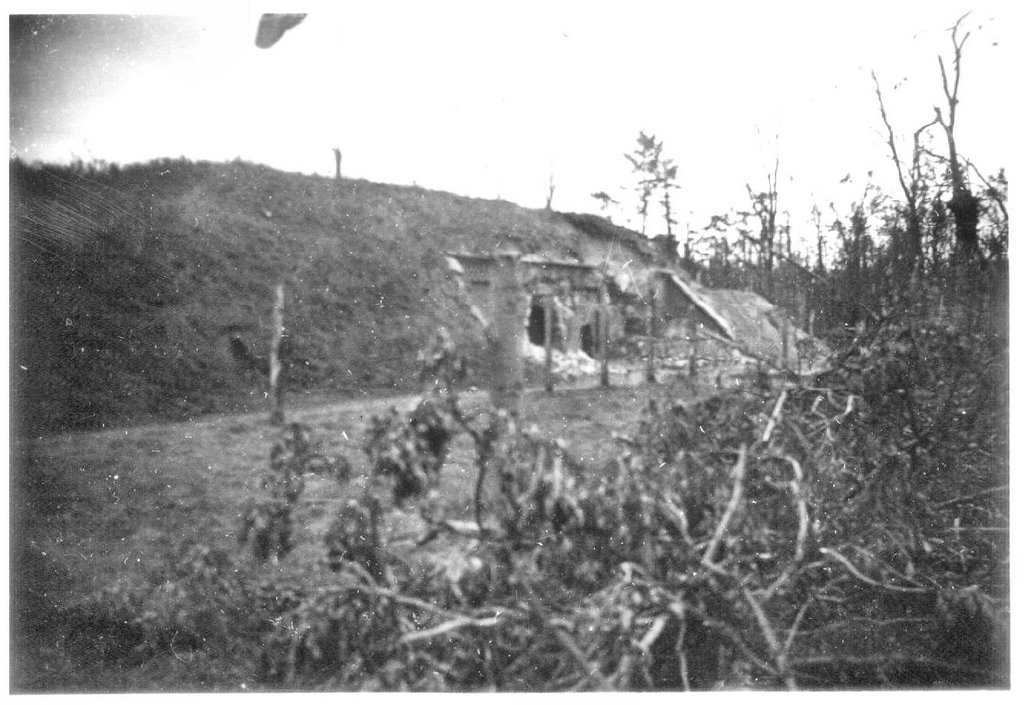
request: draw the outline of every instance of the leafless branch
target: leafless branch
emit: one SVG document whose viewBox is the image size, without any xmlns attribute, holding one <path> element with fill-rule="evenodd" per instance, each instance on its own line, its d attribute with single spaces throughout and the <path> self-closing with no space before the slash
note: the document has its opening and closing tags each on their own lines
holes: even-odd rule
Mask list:
<svg viewBox="0 0 1024 705">
<path fill-rule="evenodd" d="M 752 594 L 748 589 L 743 588 L 743 595 L 753 611 L 756 619 L 767 644 L 773 653 L 778 653 L 780 650 L 780 646 L 776 637 L 760 605 Z"/>
<path fill-rule="evenodd" d="M 688 544 L 692 544 L 693 540 L 689 532 L 689 522 L 684 509 L 675 504 L 671 498 L 667 493 L 662 502 L 659 506 L 665 516 L 677 526 L 684 540 Z"/>
<path fill-rule="evenodd" d="M 555 638 L 571 656 L 587 680 L 600 688 L 603 684 L 597 674 L 597 671 L 588 660 L 586 655 L 576 643 L 560 626 L 556 624 L 547 610 L 530 587 L 525 585 L 525 593 L 535 621 Z"/>
<path fill-rule="evenodd" d="M 676 642 L 675 648 L 679 664 L 680 677 L 683 688 L 687 692 L 691 690 L 689 679 L 689 670 L 685 644 L 686 632 L 686 620 L 681 618 L 679 631 Z"/>
<path fill-rule="evenodd" d="M 653 622 L 650 628 L 643 638 L 638 642 L 638 646 L 645 652 L 649 652 L 654 643 L 661 634 L 667 624 L 667 616 L 663 614 L 657 616 Z"/>
<path fill-rule="evenodd" d="M 920 143 L 922 134 L 929 128 L 938 122 L 942 124 L 938 115 L 936 118 L 920 127 L 914 132 L 913 137 L 912 171 L 911 175 L 915 197 L 918 195 L 917 182 L 921 177 L 920 157 L 926 150 L 922 148 Z"/>
<path fill-rule="evenodd" d="M 797 690 L 797 685 L 793 675 L 787 672 L 786 657 L 762 608 L 755 597 L 747 588 L 743 588 L 743 595 L 754 613 L 757 622 L 768 646 L 775 659 L 778 672 L 782 674 L 788 690 Z"/>
<path fill-rule="evenodd" d="M 897 170 L 898 179 L 906 200 L 908 208 L 912 212 L 916 210 L 918 197 L 916 183 L 918 176 L 921 149 L 920 146 L 920 138 L 924 131 L 941 120 L 939 114 L 930 122 L 920 127 L 915 131 L 913 136 L 914 150 L 912 157 L 912 166 L 909 185 L 900 160 L 896 146 L 894 132 L 886 110 L 877 75 L 872 71 L 872 78 L 874 82 L 881 115 L 882 119 L 887 131 L 887 141 L 890 151 L 892 160 Z"/>
<path fill-rule="evenodd" d="M 940 163 L 947 164 L 949 160 L 948 156 L 936 153 L 930 149 L 926 148 L 921 149 L 922 154 L 926 155 L 935 159 L 939 161 Z"/>
<path fill-rule="evenodd" d="M 429 530 L 415 541 L 416 545 L 421 546 L 433 540 L 443 533 L 448 533 L 463 537 L 478 538 L 482 535 L 483 530 L 480 524 L 476 522 L 446 519 L 430 526 Z"/>
<path fill-rule="evenodd" d="M 958 33 L 961 23 L 971 13 L 966 13 L 958 19 L 950 30 L 954 53 L 953 60 L 953 86 L 950 90 L 948 74 L 942 56 L 938 56 L 943 89 L 949 110 L 948 121 L 943 120 L 941 109 L 937 105 L 934 109 L 937 122 L 944 128 L 950 153 L 949 163 L 954 191 L 955 195 L 963 191 L 965 187 L 955 144 L 954 133 L 957 106 L 959 101 L 958 94 L 961 76 L 962 48 L 970 35 L 969 31 L 963 38 L 958 40 Z"/>
<path fill-rule="evenodd" d="M 835 622 L 831 622 L 803 631 L 798 631 L 796 636 L 805 636 L 851 628 L 851 624 L 862 624 L 875 629 L 883 629 L 900 625 L 920 625 L 934 622 L 932 617 L 907 617 L 887 619 L 879 619 L 851 616 Z"/>
<path fill-rule="evenodd" d="M 958 42 L 957 33 L 962 22 L 971 13 L 969 12 L 961 16 L 950 30 L 954 53 L 954 85 L 951 93 L 949 88 L 946 70 L 942 57 L 938 56 L 944 91 L 950 110 L 949 125 L 942 124 L 951 133 L 954 127 L 956 107 L 958 103 L 958 93 L 961 76 L 961 69 L 962 49 L 971 32 L 969 32 Z"/>
<path fill-rule="evenodd" d="M 696 611 L 697 616 L 708 626 L 729 640 L 747 659 L 750 664 L 773 676 L 779 677 L 783 676 L 774 666 L 755 652 L 732 626 L 701 611 Z"/>
<path fill-rule="evenodd" d="M 949 88 L 947 74 L 942 56 L 940 55 L 938 58 L 944 93 L 950 106 L 950 121 L 948 126 L 943 120 L 941 113 L 938 107 L 935 108 L 936 116 L 942 126 L 948 130 L 952 129 L 955 117 L 955 93 L 951 94 Z"/>
<path fill-rule="evenodd" d="M 890 148 L 892 159 L 896 168 L 899 181 L 908 203 L 913 203 L 913 199 L 905 179 L 902 166 L 896 149 L 894 132 L 888 117 L 877 76 L 872 69 L 871 75 L 874 82 L 878 101 L 882 119 L 887 131 L 888 137 L 888 144 Z"/>
<path fill-rule="evenodd" d="M 808 530 L 810 522 L 806 502 L 803 496 L 803 473 L 800 465 L 791 455 L 784 458 L 790 463 L 794 471 L 794 478 L 790 483 L 790 487 L 797 509 L 799 525 L 793 562 L 797 565 L 803 560 L 806 548 Z"/>
<path fill-rule="evenodd" d="M 865 575 L 861 572 L 847 559 L 843 555 L 832 549 L 828 548 L 820 548 L 819 551 L 824 555 L 831 557 L 844 565 L 850 574 L 862 582 L 882 589 L 900 592 L 922 594 L 931 591 L 926 588 L 914 587 L 910 587 L 888 584 L 877 581 Z"/>
<path fill-rule="evenodd" d="M 1003 215 L 1005 221 L 1009 220 L 1008 212 L 1004 200 L 996 195 L 997 191 L 992 184 L 970 160 L 965 158 L 961 155 L 960 157 L 969 168 L 972 169 L 988 190 L 988 195 L 995 201 Z"/>
<path fill-rule="evenodd" d="M 762 435 L 761 440 L 762 443 L 768 443 L 770 439 L 775 427 L 781 418 L 781 414 L 783 406 L 787 397 L 788 390 L 783 390 L 777 400 L 772 413 Z"/>
<path fill-rule="evenodd" d="M 746 470 L 746 456 L 747 450 L 745 445 L 741 445 L 737 462 L 733 469 L 734 481 L 732 495 L 712 538 L 705 551 L 702 561 L 706 566 L 718 568 L 713 559 L 716 553 L 731 520 L 740 503 L 743 493 L 743 482 Z"/>
<path fill-rule="evenodd" d="M 942 502 L 932 507 L 935 509 L 941 509 L 958 504 L 971 501 L 988 495 L 1001 492 L 1005 492 L 1009 490 L 1009 485 L 1003 485 L 1001 486 L 988 488 L 968 495 L 966 495 Z"/>
<path fill-rule="evenodd" d="M 499 617 L 494 617 L 479 619 L 474 619 L 466 617 L 458 617 L 432 628 L 408 633 L 399 638 L 398 643 L 405 644 L 431 639 L 437 636 L 447 634 L 467 626 L 481 628 L 494 627 L 506 621 Z"/>
<path fill-rule="evenodd" d="M 788 654 L 791 652 L 792 646 L 799 632 L 799 627 L 807 611 L 814 598 L 809 598 L 805 600 L 793 621 L 789 630 L 786 641 L 783 647 L 783 652 L 788 662 Z"/>
<path fill-rule="evenodd" d="M 803 495 L 802 485 L 803 479 L 802 469 L 798 461 L 791 456 L 787 455 L 780 458 L 790 464 L 794 473 L 794 479 L 790 481 L 789 485 L 798 518 L 798 527 L 794 555 L 792 561 L 773 583 L 760 594 L 767 600 L 792 576 L 794 571 L 804 559 L 809 525 L 809 515 Z"/>
</svg>

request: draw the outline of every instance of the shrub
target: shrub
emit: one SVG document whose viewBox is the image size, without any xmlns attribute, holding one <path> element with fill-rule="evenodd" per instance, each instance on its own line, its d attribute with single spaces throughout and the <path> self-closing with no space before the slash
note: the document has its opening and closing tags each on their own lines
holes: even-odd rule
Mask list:
<svg viewBox="0 0 1024 705">
<path fill-rule="evenodd" d="M 292 535 L 292 509 L 304 491 L 306 474 L 314 473 L 330 476 L 343 483 L 349 479 L 351 468 L 344 456 L 332 457 L 325 455 L 310 443 L 308 429 L 300 423 L 292 423 L 285 428 L 281 439 L 273 445 L 270 455 L 270 471 L 263 476 L 262 488 L 269 491 L 269 496 L 250 503 L 243 514 L 239 540 L 243 545 L 251 539 L 253 554 L 258 562 L 284 558 L 294 547 Z"/>
<path fill-rule="evenodd" d="M 601 469 L 571 463 L 559 443 L 543 440 L 497 409 L 466 415 L 449 380 L 458 367 L 449 351 L 432 355 L 439 381 L 412 413 L 373 420 L 365 446 L 373 469 L 362 498 L 343 507 L 328 537 L 329 561 L 338 578 L 328 589 L 302 589 L 263 654 L 267 679 L 289 685 L 379 689 L 616 689 L 776 687 L 1005 686 L 1007 599 L 1006 428 L 997 399 L 1004 399 L 1006 340 L 918 322 L 887 322 L 841 355 L 815 380 L 778 389 L 734 390 L 696 404 L 652 403 L 618 460 Z M 414 503 L 431 528 L 420 543 L 451 533 L 472 533 L 471 556 L 457 571 L 423 568 L 381 541 L 380 520 L 389 509 Z M 478 474 L 477 523 L 468 529 L 440 514 L 433 496 L 451 441 L 460 432 L 474 441 Z M 488 477 L 494 490 L 487 498 L 482 490 Z"/>
<path fill-rule="evenodd" d="M 71 653 L 86 662 L 94 662 L 97 652 L 104 661 L 133 667 L 163 654 L 170 654 L 182 661 L 191 661 L 199 654 L 221 654 L 238 648 L 237 644 L 257 640 L 266 615 L 259 607 L 258 590 L 252 577 L 239 569 L 226 552 L 200 544 L 181 546 L 168 568 L 149 575 L 145 585 L 120 584 L 94 593 L 54 617 L 62 624 Z"/>
</svg>

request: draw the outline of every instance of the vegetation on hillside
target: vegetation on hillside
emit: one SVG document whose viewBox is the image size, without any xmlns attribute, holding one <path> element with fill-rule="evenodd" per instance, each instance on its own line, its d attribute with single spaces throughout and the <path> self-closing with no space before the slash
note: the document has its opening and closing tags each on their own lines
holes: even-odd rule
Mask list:
<svg viewBox="0 0 1024 705">
<path fill-rule="evenodd" d="M 30 166 L 12 161 L 12 382 L 19 428 L 28 433 L 157 418 L 183 418 L 210 411 L 262 408 L 264 383 L 251 362 L 266 355 L 273 285 L 285 283 L 290 391 L 359 393 L 415 389 L 415 356 L 425 338 L 445 323 L 472 360 L 483 352 L 480 332 L 447 279 L 443 253 L 451 250 L 488 251 L 504 243 L 528 252 L 572 253 L 581 234 L 561 214 L 523 209 L 508 202 L 471 199 L 423 189 L 289 174 L 242 162 L 223 164 L 162 160 L 144 165 L 91 167 Z M 231 339 L 240 340 L 252 359 L 232 353 Z"/>
</svg>

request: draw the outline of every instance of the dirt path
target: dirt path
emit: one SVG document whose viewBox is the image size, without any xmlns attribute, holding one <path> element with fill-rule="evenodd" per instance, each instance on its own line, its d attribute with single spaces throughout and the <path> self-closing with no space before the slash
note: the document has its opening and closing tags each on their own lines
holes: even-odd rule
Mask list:
<svg viewBox="0 0 1024 705">
<path fill-rule="evenodd" d="M 248 502 L 266 497 L 261 481 L 269 465 L 269 452 L 282 430 L 269 424 L 269 411 L 236 414 L 216 414 L 180 422 L 157 423 L 23 439 L 13 444 L 11 479 L 12 633 L 19 640 L 14 649 L 25 656 L 11 665 L 20 683 L 45 682 L 47 687 L 61 687 L 54 669 L 66 669 L 69 687 L 80 685 L 81 673 L 105 669 L 101 662 L 71 665 L 63 643 L 68 631 L 61 615 L 90 615 L 97 604 L 149 593 L 186 550 L 199 545 L 223 550 L 235 561 L 251 561 L 247 548 L 239 544 L 240 519 Z M 294 399 L 286 418 L 309 426 L 311 439 L 331 454 L 344 454 L 353 465 L 355 479 L 344 486 L 329 478 L 310 476 L 293 520 L 296 549 L 282 562 L 262 569 L 293 580 L 331 580 L 324 564 L 323 538 L 340 503 L 357 497 L 368 464 L 361 446 L 369 419 L 394 407 L 409 411 L 417 397 L 408 394 L 371 398 L 318 400 Z M 530 389 L 524 396 L 523 420 L 548 438 L 563 438 L 571 455 L 596 472 L 622 449 L 613 436 L 631 433 L 648 399 L 683 395 L 678 388 L 645 385 L 633 388 L 562 389 L 552 394 Z M 471 518 L 476 472 L 472 442 L 465 436 L 457 438 L 441 476 L 445 510 L 451 518 Z M 410 544 L 421 528 L 416 510 L 395 510 L 386 521 L 393 539 Z M 465 554 L 465 548 L 441 541 L 421 551 L 422 560 L 438 566 Z M 145 676 L 104 672 L 106 687 L 129 690 L 147 688 L 145 682 L 119 679 Z M 487 402 L 484 391 L 462 396 L 467 409 Z M 163 667 L 188 670 L 169 656 Z M 184 671 L 174 677 L 190 681 L 196 677 Z"/>
</svg>

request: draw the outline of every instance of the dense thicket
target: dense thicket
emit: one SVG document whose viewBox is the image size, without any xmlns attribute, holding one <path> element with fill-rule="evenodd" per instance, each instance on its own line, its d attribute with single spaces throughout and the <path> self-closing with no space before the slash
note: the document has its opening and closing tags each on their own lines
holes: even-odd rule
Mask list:
<svg viewBox="0 0 1024 705">
<path fill-rule="evenodd" d="M 1003 334 L 964 328 L 918 307 L 913 316 L 894 318 L 871 328 L 815 378 L 782 387 L 733 390 L 698 403 L 652 403 L 614 463 L 589 468 L 496 409 L 465 410 L 451 385 L 462 369 L 455 351 L 445 342 L 424 358 L 441 385 L 410 412 L 372 419 L 363 444 L 372 468 L 358 500 L 341 506 L 320 550 L 333 576 L 309 581 L 283 579 L 224 554 L 193 550 L 177 559 L 172 574 L 154 580 L 152 594 L 103 594 L 87 610 L 101 615 L 116 607 L 133 630 L 134 654 L 176 641 L 215 651 L 243 639 L 264 686 L 290 688 L 500 690 L 748 688 L 1004 687 L 1008 677 L 1008 498 L 1006 401 L 1007 341 Z M 297 425 L 272 451 L 265 496 L 245 516 L 245 540 L 260 562 L 291 553 L 291 512 L 302 500 L 302 479 L 306 471 L 329 472 L 349 483 L 348 462 L 318 455 Z M 438 491 L 452 441 L 462 433 L 472 438 L 479 477 L 474 524 L 446 515 Z M 417 511 L 427 527 L 416 548 L 387 542 L 387 516 Z M 461 559 L 437 565 L 416 555 L 436 541 Z"/>
<path fill-rule="evenodd" d="M 474 430 L 482 471 L 500 476 L 500 500 L 492 505 L 498 526 L 473 565 L 453 584 L 405 583 L 399 562 L 390 584 L 434 605 L 444 594 L 447 617 L 384 599 L 377 605 L 394 624 L 372 633 L 378 652 L 361 662 L 384 687 L 649 688 L 713 687 L 961 686 L 1006 684 L 1008 526 L 1005 337 L 964 331 L 940 317 L 925 314 L 908 320 L 889 320 L 835 359 L 830 369 L 812 381 L 784 389 L 733 392 L 696 405 L 652 406 L 619 462 L 603 469 L 575 467 L 554 447 L 505 427 L 496 439 Z M 288 662 L 285 679 L 321 678 L 333 668 L 316 660 L 307 671 Z M 424 437 L 436 425 L 410 418 L 413 438 Z M 316 638 L 301 639 L 300 652 L 325 653 Z M 388 563 L 388 546 L 379 546 L 375 565 Z M 337 619 L 357 618 L 336 600 Z M 394 670 L 369 668 L 373 662 L 394 663 Z M 447 666 L 441 672 L 426 666 L 435 660 Z"/>
</svg>

